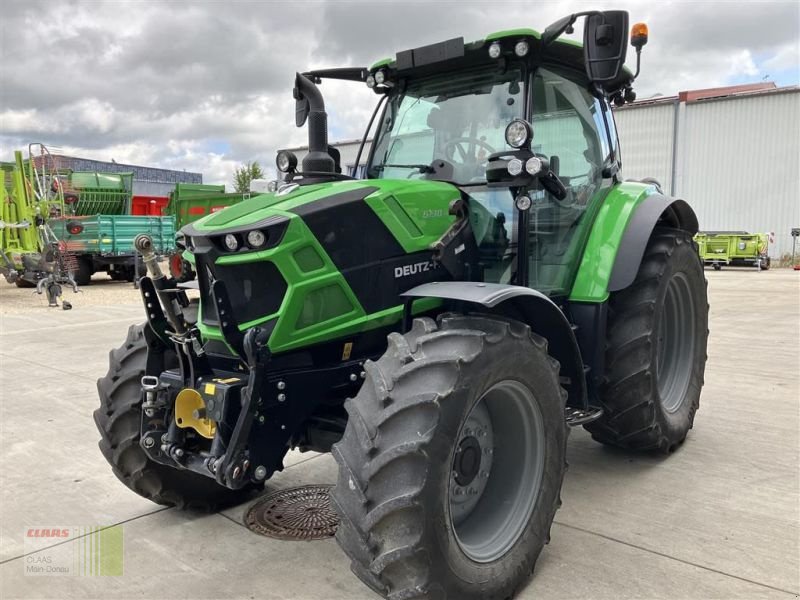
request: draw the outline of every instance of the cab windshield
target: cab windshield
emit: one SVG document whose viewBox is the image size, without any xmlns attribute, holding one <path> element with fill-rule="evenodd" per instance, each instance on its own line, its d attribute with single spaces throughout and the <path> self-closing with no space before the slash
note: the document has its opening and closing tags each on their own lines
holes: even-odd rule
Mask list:
<svg viewBox="0 0 800 600">
<path fill-rule="evenodd" d="M 448 179 L 459 185 L 480 184 L 485 182 L 486 162 L 490 154 L 508 149 L 504 135 L 507 124 L 515 118 L 523 116 L 525 91 L 520 70 L 510 69 L 503 73 L 493 68 L 487 70 L 443 74 L 409 81 L 404 90 L 395 92 L 390 97 L 376 136 L 374 151 L 367 173 L 369 178 L 417 179 L 430 174 L 433 161 L 443 161 L 452 166 L 453 174 Z"/>
</svg>

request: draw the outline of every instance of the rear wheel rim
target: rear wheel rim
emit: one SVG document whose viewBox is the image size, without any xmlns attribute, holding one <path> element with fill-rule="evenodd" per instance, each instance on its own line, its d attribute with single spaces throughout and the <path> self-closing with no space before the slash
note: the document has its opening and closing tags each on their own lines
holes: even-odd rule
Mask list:
<svg viewBox="0 0 800 600">
<path fill-rule="evenodd" d="M 518 381 L 504 380 L 488 389 L 471 410 L 461 429 L 453 458 L 448 496 L 450 523 L 459 547 L 466 556 L 479 563 L 492 562 L 502 557 L 513 547 L 528 525 L 542 486 L 545 458 L 543 417 L 530 389 Z"/>
<path fill-rule="evenodd" d="M 675 273 L 670 279 L 666 290 L 664 302 L 659 319 L 657 339 L 656 373 L 657 389 L 662 406 L 669 413 L 676 413 L 684 404 L 694 362 L 695 341 L 693 333 L 695 318 L 695 310 L 689 281 L 684 273 Z"/>
</svg>

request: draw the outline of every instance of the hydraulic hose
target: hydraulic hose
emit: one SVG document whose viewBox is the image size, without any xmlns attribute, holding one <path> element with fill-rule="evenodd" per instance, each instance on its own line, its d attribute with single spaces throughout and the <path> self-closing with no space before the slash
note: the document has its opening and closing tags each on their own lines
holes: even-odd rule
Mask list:
<svg viewBox="0 0 800 600">
<path fill-rule="evenodd" d="M 164 311 L 166 317 L 176 333 L 181 334 L 185 333 L 187 329 L 181 306 L 174 291 L 170 291 L 167 285 L 167 278 L 161 270 L 151 236 L 144 234 L 138 234 L 134 240 L 134 247 L 141 255 Z"/>
</svg>

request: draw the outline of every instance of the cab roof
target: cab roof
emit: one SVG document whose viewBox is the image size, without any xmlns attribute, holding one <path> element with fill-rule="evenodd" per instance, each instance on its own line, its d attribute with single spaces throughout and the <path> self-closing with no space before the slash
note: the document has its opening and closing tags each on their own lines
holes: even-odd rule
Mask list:
<svg viewBox="0 0 800 600">
<path fill-rule="evenodd" d="M 526 41 L 529 45 L 529 55 L 539 55 L 542 62 L 555 63 L 584 72 L 585 68 L 583 46 L 582 42 L 562 36 L 546 47 L 541 46 L 541 32 L 528 28 L 517 28 L 490 33 L 481 39 L 465 43 L 461 37 L 397 53 L 395 58 L 388 57 L 374 63 L 368 70 L 371 74 L 382 68 L 400 75 L 410 74 L 414 72 L 429 72 L 441 70 L 446 62 L 458 67 L 457 63 L 470 64 L 491 62 L 488 52 L 489 46 L 496 42 L 500 44 L 503 56 L 514 57 L 514 48 L 518 41 Z M 620 81 L 632 79 L 632 73 L 624 67 L 620 75 Z M 408 57 L 416 57 L 416 53 L 424 53 L 424 58 L 419 62 Z M 463 45 L 463 53 L 456 52 L 456 47 Z"/>
</svg>

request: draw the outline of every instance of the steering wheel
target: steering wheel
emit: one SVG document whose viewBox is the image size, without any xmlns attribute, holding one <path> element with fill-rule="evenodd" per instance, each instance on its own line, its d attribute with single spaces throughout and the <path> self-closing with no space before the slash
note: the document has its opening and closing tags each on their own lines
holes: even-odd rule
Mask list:
<svg viewBox="0 0 800 600">
<path fill-rule="evenodd" d="M 446 142 L 443 150 L 447 160 L 452 162 L 455 157 L 456 151 L 459 155 L 461 164 L 478 163 L 486 162 L 486 159 L 480 160 L 474 155 L 470 156 L 464 145 L 466 144 L 475 145 L 486 150 L 489 155 L 497 151 L 482 139 L 467 137 L 458 137 L 450 140 Z"/>
</svg>

